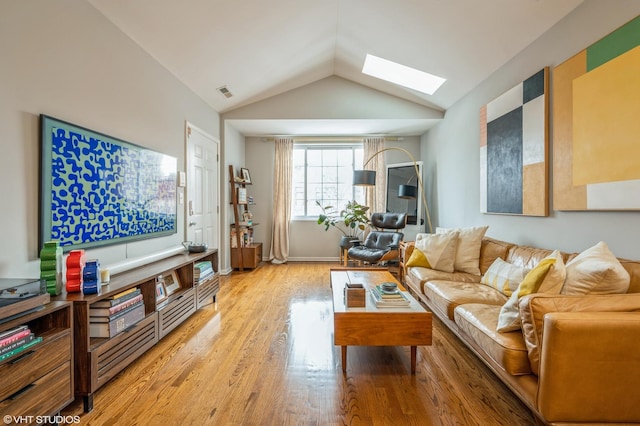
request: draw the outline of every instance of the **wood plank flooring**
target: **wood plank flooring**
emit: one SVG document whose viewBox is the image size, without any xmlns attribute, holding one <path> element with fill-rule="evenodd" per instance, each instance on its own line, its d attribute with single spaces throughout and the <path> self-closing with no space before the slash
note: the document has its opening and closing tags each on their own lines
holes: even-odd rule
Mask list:
<svg viewBox="0 0 640 426">
<path fill-rule="evenodd" d="M 434 317 L 433 346 L 418 347 L 416 375 L 410 375 L 410 347 L 350 347 L 346 374 L 341 373 L 340 348 L 333 345 L 332 334 L 333 324 L 329 275 L 331 264 L 293 263 L 281 265 L 265 264 L 254 271 L 222 276 L 218 304 L 204 307 L 96 393 L 92 413 L 83 413 L 82 400 L 78 399 L 63 411 L 62 415 L 79 415 L 81 424 L 102 425 L 445 425 L 535 425 L 534 418 L 518 399 Z"/>
</svg>

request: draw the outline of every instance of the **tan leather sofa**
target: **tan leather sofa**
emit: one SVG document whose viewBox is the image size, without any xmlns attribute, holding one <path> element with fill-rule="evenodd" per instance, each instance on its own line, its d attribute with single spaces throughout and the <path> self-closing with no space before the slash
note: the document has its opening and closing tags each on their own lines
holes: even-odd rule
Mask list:
<svg viewBox="0 0 640 426">
<path fill-rule="evenodd" d="M 575 424 L 640 423 L 640 262 L 619 259 L 632 278 L 627 294 L 574 296 L 535 294 L 523 297 L 519 302 L 522 330 L 505 333 L 495 331 L 501 306 L 507 301 L 507 297 L 492 287 L 479 283 L 482 277 L 462 272 L 449 273 L 420 267 L 406 268 L 403 275 L 404 284 L 491 369 L 532 411 L 542 424 Z M 516 265 L 531 268 L 553 251 L 519 245 L 484 237 L 480 253 L 480 271 L 483 275 L 497 257 Z M 405 261 L 412 253 L 414 244 L 409 242 L 404 252 Z M 576 255 L 563 253 L 563 259 L 567 262 Z"/>
</svg>

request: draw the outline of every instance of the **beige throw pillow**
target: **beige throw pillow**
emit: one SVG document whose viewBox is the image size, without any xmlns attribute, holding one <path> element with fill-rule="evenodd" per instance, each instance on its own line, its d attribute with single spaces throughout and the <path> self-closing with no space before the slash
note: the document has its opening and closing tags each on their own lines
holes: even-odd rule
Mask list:
<svg viewBox="0 0 640 426">
<path fill-rule="evenodd" d="M 521 321 L 518 304 L 520 298 L 529 294 L 537 293 L 558 294 L 563 286 L 566 275 L 566 269 L 560 252 L 556 250 L 548 256 L 540 261 L 525 277 L 516 290 L 512 294 L 508 301 L 502 307 L 498 318 L 497 331 L 502 332 L 507 332 L 521 329 Z"/>
<path fill-rule="evenodd" d="M 406 266 L 421 266 L 446 272 L 454 272 L 455 253 L 458 241 L 458 232 L 443 234 L 417 234 L 415 244 L 415 248 Z M 419 250 L 414 259 L 414 253 Z"/>
<path fill-rule="evenodd" d="M 459 236 L 457 250 L 454 265 L 454 270 L 470 273 L 476 275 L 480 275 L 479 262 L 480 252 L 482 240 L 489 226 L 481 226 L 479 227 L 457 228 L 446 229 L 448 228 L 436 228 L 436 233 L 458 232 Z"/>
<path fill-rule="evenodd" d="M 529 269 L 511 264 L 499 258 L 495 260 L 481 279 L 481 283 L 485 284 L 494 288 L 507 296 L 511 296 L 512 293 L 517 290 L 518 286 L 522 282 L 529 271 Z"/>
<path fill-rule="evenodd" d="M 630 278 L 629 274 L 609 249 L 605 242 L 601 241 L 594 246 L 584 251 L 567 263 L 566 267 L 567 271 L 566 280 L 560 294 L 572 295 L 585 294 L 621 294 L 627 292 L 630 282 Z"/>
</svg>

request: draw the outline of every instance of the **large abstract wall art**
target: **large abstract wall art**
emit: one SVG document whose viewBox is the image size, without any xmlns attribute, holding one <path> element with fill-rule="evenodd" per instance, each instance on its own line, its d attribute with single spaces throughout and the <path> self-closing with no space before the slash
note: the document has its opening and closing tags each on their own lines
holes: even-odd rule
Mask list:
<svg viewBox="0 0 640 426">
<path fill-rule="evenodd" d="M 177 158 L 166 155 L 93 131 L 42 115 L 41 120 L 41 176 L 40 235 L 41 241 L 56 240 L 67 251 L 172 234 L 177 232 L 176 176 L 177 172 Z"/>
<path fill-rule="evenodd" d="M 554 68 L 553 101 L 553 187 L 553 207 L 558 210 L 640 210 L 640 16 Z"/>
<path fill-rule="evenodd" d="M 481 212 L 485 213 L 542 216 L 548 216 L 548 68 L 544 68 L 481 108 L 480 115 L 480 190 Z"/>
</svg>

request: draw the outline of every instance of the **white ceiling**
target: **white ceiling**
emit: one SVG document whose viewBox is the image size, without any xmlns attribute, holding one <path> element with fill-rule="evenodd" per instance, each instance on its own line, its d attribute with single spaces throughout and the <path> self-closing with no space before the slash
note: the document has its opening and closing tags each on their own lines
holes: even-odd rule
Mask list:
<svg viewBox="0 0 640 426">
<path fill-rule="evenodd" d="M 222 113 L 334 75 L 424 106 L 445 110 L 485 79 L 580 4 L 581 0 L 271 0 L 87 0 L 119 28 L 217 111 Z M 367 52 L 446 78 L 446 82 L 435 94 L 430 96 L 367 76 L 360 72 Z M 297 125 L 312 126 L 299 120 L 283 120 L 271 123 L 264 120 L 250 125 L 254 134 L 298 134 L 294 131 L 269 131 L 270 124 L 281 130 L 293 130 Z M 225 85 L 234 95 L 228 100 L 215 89 Z M 378 123 L 376 130 L 364 133 L 385 133 L 383 123 Z"/>
</svg>

